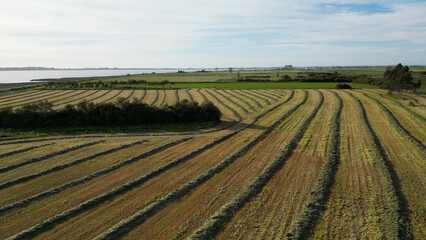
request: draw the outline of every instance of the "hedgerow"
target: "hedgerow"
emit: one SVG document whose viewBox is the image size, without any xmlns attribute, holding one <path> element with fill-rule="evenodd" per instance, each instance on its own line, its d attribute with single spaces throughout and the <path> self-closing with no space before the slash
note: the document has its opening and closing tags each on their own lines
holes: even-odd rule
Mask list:
<svg viewBox="0 0 426 240">
<path fill-rule="evenodd" d="M 165 106 L 161 108 L 151 107 L 144 103 L 138 103 L 136 99 L 132 102 L 125 101 L 125 98 L 118 98 L 116 102 L 112 103 L 102 103 L 96 104 L 83 101 L 74 106 L 68 105 L 64 108 L 56 111 L 52 109 L 52 103 L 46 102 L 33 103 L 17 109 L 7 108 L 0 110 L 0 126 L 4 128 L 29 128 L 52 127 L 98 126 L 137 125 L 159 123 L 196 122 L 220 121 L 220 110 L 210 102 L 205 102 L 200 105 L 196 102 L 191 102 L 184 100 L 171 106 Z"/>
</svg>

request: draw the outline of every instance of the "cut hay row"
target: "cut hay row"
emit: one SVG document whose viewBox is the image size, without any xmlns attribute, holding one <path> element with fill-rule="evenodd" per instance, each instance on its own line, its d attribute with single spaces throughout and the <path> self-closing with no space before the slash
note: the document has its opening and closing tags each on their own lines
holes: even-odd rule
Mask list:
<svg viewBox="0 0 426 240">
<path fill-rule="evenodd" d="M 179 94 L 179 90 L 177 88 L 175 91 L 174 89 L 175 97 L 175 102 L 180 102 Z"/>
<path fill-rule="evenodd" d="M 249 98 L 256 103 L 257 106 L 261 108 L 261 107 L 266 106 L 271 104 L 271 103 L 268 98 L 266 98 L 263 96 L 254 92 L 245 90 L 239 90 L 238 92 L 242 94 L 248 98 Z M 263 104 L 260 103 L 259 100 L 263 102 Z"/>
<path fill-rule="evenodd" d="M 144 97 L 145 98 L 147 91 L 145 89 L 137 91 L 136 95 L 140 93 L 141 93 L 141 95 L 138 99 L 137 97 L 137 101 L 138 103 L 143 102 Z"/>
<path fill-rule="evenodd" d="M 6 99 L 8 100 L 17 98 L 21 98 L 26 97 L 32 95 L 39 94 L 37 93 L 41 91 L 33 90 L 24 90 L 26 91 L 16 92 L 10 92 L 10 93 L 6 95 L 2 95 L 2 97 L 0 97 L 0 102 L 1 102 Z"/>
<path fill-rule="evenodd" d="M 246 108 L 241 104 L 235 101 L 228 95 L 231 95 L 227 93 L 223 90 L 212 90 L 213 93 L 219 95 L 219 97 L 223 98 L 225 101 L 230 103 L 235 106 L 239 108 L 238 109 L 242 110 L 242 116 L 249 114 L 249 110 Z"/>
<path fill-rule="evenodd" d="M 270 94 L 268 94 L 264 92 L 257 90 L 245 90 L 243 91 L 249 92 L 253 94 L 259 95 L 260 96 L 264 98 L 264 99 L 269 101 L 269 102 L 273 101 L 275 102 L 279 100 L 279 99 L 283 97 L 282 96 L 278 97 L 274 95 Z"/>
<path fill-rule="evenodd" d="M 100 91 L 101 90 L 91 90 L 93 91 L 88 90 L 86 91 L 79 93 L 81 94 L 76 94 L 69 96 L 66 97 L 59 100 L 53 102 L 53 106 L 65 105 L 70 103 L 76 101 L 76 99 L 78 99 L 85 98 L 94 94 Z"/>
<path fill-rule="evenodd" d="M 306 130 L 322 105 L 323 101 L 323 96 L 321 92 L 320 102 L 316 106 L 314 110 L 306 120 L 302 124 L 293 137 L 289 141 L 282 152 L 259 174 L 250 182 L 246 188 L 230 200 L 215 213 L 198 229 L 188 238 L 191 239 L 214 239 L 217 234 L 221 231 L 225 224 L 229 222 L 236 212 L 242 208 L 249 200 L 262 190 L 262 189 L 279 169 L 283 166 L 284 162 L 289 158 L 304 134 Z"/>
<path fill-rule="evenodd" d="M 57 94 L 58 94 L 64 91 L 62 90 L 55 90 L 53 91 L 36 91 L 32 93 L 34 94 L 30 94 L 20 97 L 12 98 L 8 99 L 8 98 L 1 101 L 0 100 L 0 105 L 5 105 L 17 103 L 22 102 L 29 100 L 35 99 L 39 97 L 50 96 L 48 95 Z"/>
<path fill-rule="evenodd" d="M 323 104 L 290 157 L 286 161 L 283 167 L 275 173 L 273 178 L 265 185 L 261 191 L 241 208 L 219 234 L 215 239 L 282 239 L 283 235 L 287 231 L 292 220 L 302 209 L 303 203 L 306 202 L 310 192 L 314 187 L 315 182 L 324 163 L 325 153 L 327 152 L 330 141 L 328 134 L 330 130 L 331 120 L 333 114 L 336 110 L 337 101 L 330 92 L 324 92 L 324 99 Z M 292 123 L 285 126 L 281 136 L 286 136 L 276 141 L 271 141 L 271 144 L 278 144 L 278 142 L 285 142 L 283 149 L 287 144 L 288 140 L 293 135 L 289 135 L 287 129 L 291 129 L 291 124 L 302 121 L 307 118 L 319 101 L 320 95 L 314 91 L 310 91 L 315 93 L 310 96 L 317 98 L 315 104 L 309 103 L 311 111 L 305 112 L 305 117 L 301 118 L 300 115 L 294 118 Z M 273 160 L 278 154 L 270 158 Z"/>
<path fill-rule="evenodd" d="M 290 109 L 282 116 L 277 119 L 260 134 L 244 144 L 240 149 L 229 155 L 211 168 L 207 170 L 193 180 L 187 183 L 167 194 L 160 199 L 140 210 L 131 216 L 112 227 L 106 232 L 100 235 L 95 239 L 112 239 L 118 236 L 122 236 L 127 233 L 133 228 L 134 228 L 169 205 L 181 198 L 202 184 L 203 184 L 213 177 L 226 169 L 237 159 L 242 157 L 248 152 L 257 144 L 268 136 L 280 123 L 294 112 L 307 101 L 308 95 L 305 91 L 304 99 Z"/>
<path fill-rule="evenodd" d="M 395 130 L 400 134 L 401 134 L 402 138 L 407 139 L 415 145 L 420 151 L 421 155 L 426 156 L 426 148 L 422 141 L 416 138 L 406 129 L 405 129 L 392 113 L 380 102 L 376 99 L 364 93 L 360 93 L 364 96 L 373 101 L 384 114 L 393 125 Z"/>
<path fill-rule="evenodd" d="M 104 102 L 105 103 L 111 103 L 115 102 L 117 98 L 122 98 L 126 99 L 131 96 L 131 94 L 133 90 L 121 90 L 121 92 L 114 97 Z"/>
<path fill-rule="evenodd" d="M 38 95 L 39 94 L 45 93 L 44 91 L 36 90 L 30 90 L 32 91 L 28 91 L 21 93 L 11 94 L 5 97 L 1 97 L 0 100 L 0 104 L 2 104 L 5 102 L 20 100 L 21 100 L 24 98 L 26 98 Z"/>
<path fill-rule="evenodd" d="M 226 114 L 226 111 L 223 111 L 223 107 L 224 108 L 234 115 L 236 121 L 240 122 L 242 121 L 242 117 L 233 109 L 220 100 L 219 98 L 209 91 L 207 90 L 204 91 L 213 98 L 212 101 L 221 111 L 224 114 Z M 202 94 L 201 91 L 197 91 L 201 94 Z M 201 95 L 203 96 L 205 95 Z M 204 98 L 206 97 L 202 97 Z M 230 117 L 229 115 L 228 117 Z"/>
<path fill-rule="evenodd" d="M 314 188 L 310 193 L 309 199 L 306 202 L 300 215 L 297 217 L 292 225 L 291 230 L 287 233 L 283 235 L 289 239 L 307 239 L 312 233 L 316 224 L 327 204 L 335 178 L 336 173 L 340 158 L 340 117 L 343 106 L 342 99 L 337 94 L 333 92 L 336 98 L 338 99 L 337 110 L 332 117 L 331 121 L 330 136 L 330 142 L 328 151 L 326 154 L 326 158 L 325 162 L 321 168 L 321 171 Z"/>
<path fill-rule="evenodd" d="M 105 142 L 104 140 L 100 140 L 102 141 L 88 142 L 90 143 L 81 144 L 64 149 L 60 151 L 50 153 L 45 155 L 21 162 L 7 166 L 7 167 L 0 168 L 0 173 L 2 173 L 10 171 L 17 168 L 31 164 L 37 162 L 43 161 L 53 157 L 77 150 L 94 145 Z M 52 145 L 52 142 L 51 144 L 46 144 L 41 146 L 45 146 Z M 32 147 L 34 148 L 30 148 L 30 149 L 39 148 L 37 147 Z M 2 189 L 2 185 L 0 185 L 0 189 Z"/>
<path fill-rule="evenodd" d="M 374 142 L 362 114 L 362 110 L 354 98 L 342 91 L 336 91 L 343 101 L 343 106 L 341 115 L 340 132 L 340 162 L 336 173 L 335 182 L 333 187 L 326 207 L 314 230 L 311 239 L 354 239 L 358 238 L 379 239 L 395 239 L 389 236 L 395 233 L 395 217 L 389 197 L 389 188 L 390 184 L 386 178 L 387 171 L 380 167 L 382 163 L 379 151 L 374 146 Z"/>
<path fill-rule="evenodd" d="M 147 104 L 150 106 L 152 106 L 158 101 L 160 93 L 159 94 L 159 90 L 155 89 L 157 90 L 153 90 L 154 92 L 154 97 L 152 101 Z M 152 92 L 151 90 L 150 92 Z"/>
<path fill-rule="evenodd" d="M 247 137 L 253 137 L 253 132 L 261 132 L 263 129 L 248 128 L 245 135 L 239 134 L 224 142 L 218 146 L 204 152 L 199 156 L 193 157 L 187 162 L 171 169 L 167 173 L 157 177 L 135 189 L 114 199 L 100 206 L 85 212 L 80 215 L 75 217 L 75 221 L 69 222 L 67 221 L 42 235 L 39 237 L 56 235 L 65 238 L 72 236 L 80 238 L 90 238 L 97 233 L 93 231 L 98 231 L 102 228 L 106 230 L 107 226 L 111 226 L 116 223 L 114 219 L 123 217 L 123 214 L 131 215 L 134 209 L 141 208 L 146 204 L 157 198 L 158 194 L 165 193 L 173 190 L 177 187 L 191 180 L 196 177 L 209 167 L 214 165 L 216 161 L 210 158 L 214 156 L 219 161 L 223 159 L 228 153 L 231 154 L 235 149 L 240 147 L 239 144 Z M 79 229 L 90 222 L 91 227 L 98 224 L 99 228 L 93 229 L 85 229 L 88 231 L 79 231 L 76 236 L 70 231 L 63 232 L 66 236 L 62 235 L 63 226 L 68 226 L 65 228 Z M 110 216 L 105 218 L 98 215 L 106 215 Z M 126 211 L 119 210 L 122 206 Z M 140 165 L 140 168 L 146 168 L 144 165 Z M 118 203 L 114 203 L 121 200 L 125 202 Z M 130 197 L 136 194 L 138 197 Z M 128 206 L 136 204 L 140 206 Z M 261 113 L 262 116 L 269 115 Z M 276 113 L 281 113 L 277 109 Z M 93 218 L 94 213 L 97 217 Z M 118 215 L 115 217 L 110 217 L 114 215 Z M 92 221 L 98 219 L 101 221 Z M 197 139 L 197 143 L 201 142 Z M 186 153 L 189 151 L 183 151 Z"/>
<path fill-rule="evenodd" d="M 50 189 L 46 191 L 36 195 L 14 203 L 5 206 L 0 209 L 0 216 L 12 211 L 20 209 L 36 202 L 46 198 L 62 192 L 72 187 L 74 187 L 87 182 L 95 178 L 100 177 L 104 175 L 140 160 L 141 159 L 146 158 L 153 155 L 166 150 L 172 147 L 189 140 L 193 138 L 184 138 L 173 142 L 167 143 L 148 151 L 119 163 L 105 168 L 89 175 L 83 177 L 77 180 L 67 183 L 55 188 Z"/>
<path fill-rule="evenodd" d="M 88 90 L 69 90 L 68 93 L 56 96 L 52 98 L 46 99 L 39 99 L 33 102 L 36 102 L 46 100 L 53 103 L 53 105 L 57 104 L 59 102 L 64 101 L 70 99 L 80 98 L 82 95 L 85 96 L 88 94 L 90 94 L 90 91 Z M 66 91 L 65 89 L 64 93 Z M 46 89 L 45 91 L 47 91 Z M 26 104 L 28 104 L 27 102 Z"/>
<path fill-rule="evenodd" d="M 50 102 L 54 103 L 53 109 L 60 109 L 64 107 L 68 104 L 76 104 L 84 100 L 88 101 L 92 101 L 91 102 L 104 96 L 110 92 L 112 90 L 104 91 L 106 90 L 101 90 L 93 94 L 91 94 L 89 99 L 85 98 L 88 96 L 85 96 L 81 97 L 81 96 L 74 98 L 73 97 L 74 101 L 66 103 L 61 103 L 60 101 L 64 100 L 63 98 L 61 99 L 50 101 Z M 55 103 L 55 102 L 59 102 L 60 103 Z"/>
<path fill-rule="evenodd" d="M 16 150 L 9 152 L 1 154 L 0 155 L 0 159 L 15 155 L 17 154 L 27 152 L 36 149 L 52 145 L 55 143 L 48 143 L 46 144 L 45 144 L 37 146 L 33 146 Z"/>
<path fill-rule="evenodd" d="M 378 138 L 389 160 L 389 165 L 394 180 L 394 183 L 400 203 L 402 206 L 403 219 L 401 220 L 402 224 L 406 223 L 406 236 L 408 239 L 412 233 L 416 239 L 422 239 L 426 234 L 425 230 L 426 226 L 423 216 L 426 205 L 424 201 L 424 196 L 426 196 L 426 190 L 424 187 L 426 184 L 426 166 L 424 162 L 426 155 L 409 140 L 401 136 L 399 132 L 395 129 L 395 125 L 386 117 L 381 114 L 377 114 L 377 107 L 372 101 L 361 94 L 357 94 L 357 96 L 364 106 L 370 121 L 371 126 Z M 411 222 L 411 226 L 407 223 Z"/>
<path fill-rule="evenodd" d="M 201 92 L 201 88 L 198 88 L 197 91 L 201 96 L 203 99 L 203 101 L 207 101 L 208 100 L 205 95 Z"/>
<path fill-rule="evenodd" d="M 221 100 L 222 103 L 227 105 L 230 109 L 232 109 L 237 112 L 238 110 L 238 114 L 242 117 L 248 114 L 248 111 L 241 105 L 231 99 L 222 93 L 221 90 L 211 90 L 211 92 L 208 92 L 212 95 L 210 96 L 215 96 L 216 98 Z M 208 90 L 206 89 L 205 91 L 207 92 Z"/>
<path fill-rule="evenodd" d="M 123 145 L 116 148 L 109 149 L 109 150 L 97 153 L 88 157 L 83 158 L 69 163 L 57 166 L 41 172 L 23 177 L 10 181 L 0 184 L 0 190 L 3 189 L 19 184 L 24 183 L 42 176 L 68 168 L 75 165 L 80 164 L 98 157 L 118 151 L 124 149 L 146 142 L 146 140 L 142 140 L 142 141 L 135 142 L 128 144 Z"/>
<path fill-rule="evenodd" d="M 159 94 L 157 102 L 154 103 L 154 106 L 159 107 L 161 107 L 165 102 L 167 96 L 166 94 L 166 90 L 162 89 L 164 90 L 158 90 Z"/>
<path fill-rule="evenodd" d="M 38 95 L 30 97 L 30 98 L 19 99 L 16 101 L 6 102 L 0 105 L 3 107 L 9 106 L 16 107 L 20 106 L 36 101 L 40 101 L 47 100 L 51 98 L 54 98 L 63 94 L 63 91 L 54 91 L 52 92 L 42 93 Z"/>
<path fill-rule="evenodd" d="M 409 219 L 406 214 L 407 208 L 405 205 L 406 201 L 404 196 L 399 185 L 400 181 L 394 169 L 393 165 L 388 156 L 371 124 L 365 108 L 360 99 L 349 93 L 350 96 L 354 98 L 360 109 L 361 109 L 362 117 L 370 133 L 367 138 L 372 138 L 374 144 L 374 148 L 378 151 L 380 158 L 379 157 L 381 167 L 385 177 L 388 184 L 386 188 L 388 196 L 392 209 L 389 210 L 392 211 L 393 215 L 398 217 L 394 219 L 394 225 L 397 225 L 397 227 L 392 229 L 397 231 L 389 234 L 391 238 L 407 239 L 410 235 L 409 231 L 411 223 Z"/>
<path fill-rule="evenodd" d="M 122 90 L 113 90 L 110 92 L 112 92 L 116 91 L 117 92 L 108 98 L 104 99 L 102 99 L 102 101 L 97 102 L 100 103 L 106 103 L 114 99 L 124 91 Z"/>
<path fill-rule="evenodd" d="M 97 96 L 94 96 L 96 97 L 90 99 L 90 102 L 96 103 L 97 100 L 102 98 L 111 92 L 113 90 L 104 90 L 100 92 L 102 93 Z M 81 101 L 81 99 L 78 100 Z"/>
<path fill-rule="evenodd" d="M 251 111 L 255 111 L 255 107 L 247 100 L 248 98 L 235 91 L 229 90 L 223 90 L 224 93 L 226 93 L 232 97 L 238 100 L 248 107 Z"/>
<path fill-rule="evenodd" d="M 250 104 L 255 108 L 258 109 L 263 107 L 263 105 L 258 101 L 260 100 L 264 101 L 264 99 L 252 94 L 250 94 L 241 90 L 233 90 L 233 93 L 240 97 L 244 99 L 247 99 Z"/>
<path fill-rule="evenodd" d="M 416 118 L 424 124 L 426 124 L 426 118 L 425 118 L 410 108 L 407 107 L 400 102 L 396 100 L 395 100 L 385 97 L 385 95 L 376 91 L 372 91 L 367 89 L 363 89 L 363 91 L 366 91 L 370 93 L 379 95 L 382 98 L 380 99 L 385 99 L 392 102 L 393 103 L 397 105 L 402 108 L 414 117 Z"/>
<path fill-rule="evenodd" d="M 192 96 L 189 91 L 189 89 L 186 89 L 185 92 L 187 95 L 190 101 L 194 101 L 193 97 Z"/>
</svg>

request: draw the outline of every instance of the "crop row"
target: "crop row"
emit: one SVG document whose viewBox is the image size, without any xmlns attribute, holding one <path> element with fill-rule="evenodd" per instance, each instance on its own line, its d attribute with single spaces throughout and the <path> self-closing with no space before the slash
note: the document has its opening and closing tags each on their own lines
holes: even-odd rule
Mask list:
<svg viewBox="0 0 426 240">
<path fill-rule="evenodd" d="M 135 142 L 128 144 L 127 144 L 114 148 L 108 150 L 103 152 L 97 153 L 88 157 L 83 158 L 63 165 L 57 166 L 42 172 L 31 175 L 30 175 L 23 177 L 1 184 L 0 185 L 0 189 L 8 188 L 17 184 L 23 183 L 45 175 L 65 169 L 75 165 L 83 163 L 103 155 L 109 154 L 120 150 L 134 146 L 138 144 L 142 144 L 148 140 L 143 140 L 141 141 Z"/>
<path fill-rule="evenodd" d="M 260 96 L 253 92 L 249 91 L 245 91 L 239 90 L 238 93 L 244 96 L 252 101 L 256 104 L 258 108 L 262 108 L 264 106 L 258 100 L 264 101 L 266 105 L 270 105 L 270 101 L 267 99 L 263 97 L 265 96 Z"/>
<path fill-rule="evenodd" d="M 406 203 L 406 201 L 399 184 L 400 181 L 394 169 L 392 164 L 387 155 L 377 135 L 373 129 L 369 120 L 365 109 L 361 101 L 350 93 L 348 93 L 356 102 L 360 109 L 362 114 L 361 117 L 363 121 L 367 127 L 370 133 L 367 137 L 372 140 L 374 144 L 374 148 L 378 153 L 380 157 L 379 162 L 384 176 L 388 185 L 385 187 L 388 198 L 392 208 L 393 209 L 389 209 L 394 212 L 397 217 L 394 222 L 396 226 L 392 229 L 397 229 L 397 233 L 393 233 L 393 239 L 406 239 L 409 235 L 410 221 L 406 214 L 408 213 Z M 392 233 L 387 233 L 391 235 Z"/>
<path fill-rule="evenodd" d="M 400 135 L 407 139 L 415 145 L 421 151 L 422 155 L 426 155 L 426 148 L 419 140 L 414 137 L 406 130 L 389 110 L 380 102 L 376 99 L 364 93 L 360 93 L 375 102 L 377 106 L 381 109 L 390 121 L 395 127 L 395 128 Z"/>
<path fill-rule="evenodd" d="M 176 141 L 164 144 L 151 150 L 117 164 L 108 167 L 86 176 L 79 179 L 55 188 L 50 189 L 44 192 L 34 196 L 28 198 L 21 201 L 16 202 L 0 208 L 0 215 L 3 215 L 8 212 L 22 208 L 31 204 L 35 202 L 59 193 L 65 190 L 70 188 L 84 183 L 96 178 L 116 170 L 140 160 L 141 159 L 146 158 L 160 152 L 184 142 L 193 139 L 192 137 L 180 139 Z"/>
<path fill-rule="evenodd" d="M 319 110 L 321 108 L 324 98 L 322 93 L 320 93 L 320 101 L 308 118 L 305 120 L 280 154 L 266 168 L 251 181 L 247 187 L 224 205 L 214 214 L 197 230 L 188 239 L 214 239 L 216 235 L 220 232 L 224 225 L 229 222 L 236 212 L 242 208 L 245 204 L 247 202 L 258 193 L 259 193 L 266 184 L 283 165 L 286 160 L 290 157 L 294 149 L 297 147 L 298 143 L 302 138 L 308 127 Z"/>
<path fill-rule="evenodd" d="M 226 93 L 231 96 L 235 98 L 243 103 L 247 106 L 249 110 L 254 111 L 255 109 L 250 103 L 241 97 L 241 95 L 233 91 L 225 90 L 222 91 L 225 93 Z"/>
<path fill-rule="evenodd" d="M 91 142 L 83 144 L 82 144 L 67 148 L 57 152 L 50 153 L 46 155 L 34 158 L 31 159 L 26 161 L 11 165 L 8 166 L 3 168 L 0 168 L 0 173 L 3 173 L 20 167 L 37 162 L 43 161 L 50 158 L 67 153 L 73 151 L 94 145 L 105 142 L 106 141 L 103 140 L 99 141 Z M 0 189 L 2 189 L 1 186 Z"/>
<path fill-rule="evenodd" d="M 242 117 L 233 109 L 227 105 L 222 102 L 222 100 L 221 100 L 213 94 L 207 90 L 206 89 L 206 93 L 207 93 L 224 107 L 230 111 L 236 118 L 236 119 L 239 123 L 242 119 Z M 205 99 L 205 97 L 203 94 L 202 97 L 203 95 Z M 200 94 L 202 94 L 201 91 Z"/>
<path fill-rule="evenodd" d="M 21 153 L 33 150 L 35 149 L 44 147 L 49 146 L 55 144 L 53 143 L 47 143 L 49 144 L 45 144 L 38 146 L 34 146 L 21 149 L 13 151 L 6 153 L 0 154 L 0 159 L 3 158 L 15 155 Z"/>
<path fill-rule="evenodd" d="M 248 114 L 249 113 L 247 109 L 241 105 L 234 101 L 229 97 L 225 95 L 225 92 L 223 92 L 220 90 L 213 90 L 211 91 L 215 93 L 216 94 L 217 94 L 223 98 L 227 101 L 236 106 L 243 111 L 244 114 Z"/>
<path fill-rule="evenodd" d="M 331 122 L 331 128 L 330 130 L 331 140 L 325 162 L 321 169 L 321 171 L 314 188 L 311 192 L 309 198 L 305 204 L 303 211 L 293 225 L 292 229 L 285 235 L 288 239 L 307 239 L 314 228 L 317 221 L 320 217 L 322 212 L 325 208 L 331 192 L 339 162 L 340 156 L 340 118 L 343 106 L 342 99 L 337 94 L 333 92 L 338 100 L 337 110 L 333 116 Z"/>
<path fill-rule="evenodd" d="M 192 96 L 189 92 L 189 89 L 186 89 L 185 91 L 188 96 L 190 101 L 194 101 L 193 97 Z"/>
<path fill-rule="evenodd" d="M 200 175 L 195 179 L 174 190 L 157 201 L 140 210 L 133 215 L 123 220 L 105 232 L 96 237 L 96 239 L 112 239 L 125 234 L 133 228 L 137 226 L 156 213 L 175 201 L 179 199 L 195 188 L 208 180 L 223 170 L 236 160 L 244 155 L 253 147 L 267 136 L 285 119 L 289 116 L 307 101 L 308 95 L 305 90 L 305 95 L 303 100 L 292 108 L 285 114 L 277 120 L 263 132 L 252 140 L 244 145 L 241 149 L 228 156 L 223 160 Z"/>
<path fill-rule="evenodd" d="M 38 99 L 41 97 L 44 99 L 50 99 L 48 98 L 43 98 L 45 97 L 54 95 L 53 97 L 49 97 L 51 98 L 55 97 L 58 95 L 60 95 L 64 93 L 61 91 L 52 91 L 54 92 L 41 93 L 35 96 L 35 97 L 33 96 L 29 98 L 19 99 L 16 100 L 18 101 L 7 101 L 4 103 L 2 103 L 2 106 L 6 106 L 10 105 L 17 106 L 25 105 L 28 101 L 36 99 Z M 23 104 L 18 104 L 21 103 Z M 17 104 L 19 105 L 14 105 Z"/>
</svg>

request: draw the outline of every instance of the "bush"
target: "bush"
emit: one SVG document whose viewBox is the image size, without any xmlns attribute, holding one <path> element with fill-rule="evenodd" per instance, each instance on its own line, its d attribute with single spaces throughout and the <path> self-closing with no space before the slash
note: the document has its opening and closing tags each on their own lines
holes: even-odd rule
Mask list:
<svg viewBox="0 0 426 240">
<path fill-rule="evenodd" d="M 340 83 L 336 85 L 336 89 L 352 89 L 352 87 L 348 84 Z"/>
</svg>

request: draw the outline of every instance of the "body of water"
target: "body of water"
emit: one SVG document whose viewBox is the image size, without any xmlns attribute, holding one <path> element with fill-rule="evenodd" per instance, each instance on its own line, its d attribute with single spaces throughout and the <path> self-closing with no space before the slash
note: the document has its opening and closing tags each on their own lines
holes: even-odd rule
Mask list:
<svg viewBox="0 0 426 240">
<path fill-rule="evenodd" d="M 6 71 L 0 71 L 0 83 L 15 83 L 30 82 L 31 80 L 38 79 L 66 78 L 77 77 L 86 77 L 109 76 L 118 76 L 130 74 L 131 75 L 136 74 L 151 73 L 153 72 L 158 73 L 177 72 L 179 69 L 152 69 L 130 70 L 116 69 L 118 70 L 109 69 L 105 70 L 28 70 Z M 181 69 L 187 72 L 199 70 L 197 69 Z"/>
</svg>

